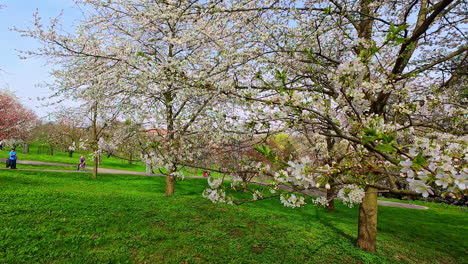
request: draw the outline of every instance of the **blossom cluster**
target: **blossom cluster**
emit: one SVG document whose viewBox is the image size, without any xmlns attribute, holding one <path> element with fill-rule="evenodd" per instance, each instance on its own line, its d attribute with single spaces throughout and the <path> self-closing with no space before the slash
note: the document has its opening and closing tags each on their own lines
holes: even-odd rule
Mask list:
<svg viewBox="0 0 468 264">
<path fill-rule="evenodd" d="M 289 207 L 293 208 L 300 207 L 306 204 L 305 201 L 304 197 L 295 195 L 296 194 L 291 194 L 289 195 L 281 195 L 280 197 L 280 201 L 285 207 Z"/>
<path fill-rule="evenodd" d="M 209 177 L 207 180 L 209 187 L 210 188 L 205 189 L 202 194 L 203 197 L 209 200 L 213 203 L 222 203 L 233 204 L 231 198 L 226 196 L 226 192 L 222 186 L 223 180 L 223 178 L 219 178 Z"/>
<path fill-rule="evenodd" d="M 286 169 L 278 171 L 274 175 L 274 179 L 279 183 L 288 183 L 292 184 L 296 186 L 301 186 L 307 189 L 310 187 L 314 187 L 316 184 L 317 177 L 319 174 L 314 173 L 311 171 L 312 167 L 312 162 L 309 157 L 304 157 L 297 161 L 289 161 Z"/>
<path fill-rule="evenodd" d="M 226 197 L 226 192 L 221 189 L 212 189 L 208 188 L 204 190 L 202 194 L 203 197 L 209 200 L 213 203 L 229 203 L 229 201 Z"/>
<path fill-rule="evenodd" d="M 467 135 L 460 138 L 439 134 L 433 139 L 426 137 L 415 137 L 414 144 L 408 151 L 408 155 L 403 157 L 399 164 L 401 167 L 400 172 L 402 176 L 407 178 L 410 189 L 427 197 L 434 194 L 433 188 L 438 188 L 452 194 L 454 193 L 463 192 L 468 184 L 468 169 L 467 165 L 468 154 L 466 151 L 466 145 Z"/>
<path fill-rule="evenodd" d="M 329 204 L 329 202 L 326 197 L 317 197 L 317 198 L 312 200 L 312 202 L 316 205 L 324 206 L 328 206 Z"/>
<path fill-rule="evenodd" d="M 344 204 L 351 208 L 356 204 L 360 204 L 362 201 L 365 195 L 365 191 L 361 187 L 351 184 L 350 184 L 343 186 L 338 192 L 337 197 L 342 200 L 343 204 Z"/>
</svg>

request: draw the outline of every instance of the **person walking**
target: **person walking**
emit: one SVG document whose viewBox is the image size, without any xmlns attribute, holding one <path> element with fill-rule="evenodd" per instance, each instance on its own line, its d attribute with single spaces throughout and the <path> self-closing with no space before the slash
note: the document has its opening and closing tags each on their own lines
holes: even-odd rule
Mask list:
<svg viewBox="0 0 468 264">
<path fill-rule="evenodd" d="M 16 169 L 16 165 L 17 159 L 16 152 L 14 148 L 12 148 L 9 154 L 9 163 L 10 161 L 9 165 L 11 169 Z"/>
</svg>

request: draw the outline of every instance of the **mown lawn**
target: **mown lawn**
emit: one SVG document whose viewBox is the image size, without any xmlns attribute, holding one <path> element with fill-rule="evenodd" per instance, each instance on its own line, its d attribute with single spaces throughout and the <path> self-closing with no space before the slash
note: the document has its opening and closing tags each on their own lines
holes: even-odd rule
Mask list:
<svg viewBox="0 0 468 264">
<path fill-rule="evenodd" d="M 34 142 L 29 145 L 29 153 L 26 154 L 22 153 L 22 147 L 16 147 L 17 155 L 19 160 L 28 160 L 35 161 L 52 162 L 76 165 L 79 163 L 79 158 L 81 155 L 85 156 L 86 160 L 87 167 L 91 168 L 93 164 L 92 158 L 90 157 L 88 153 L 83 153 L 77 152 L 73 153 L 73 157 L 69 157 L 67 152 L 56 150 L 54 151 L 54 155 L 50 155 L 44 150 L 38 152 L 39 144 Z M 103 155 L 102 159 L 102 163 L 99 167 L 108 168 L 126 170 L 145 172 L 146 168 L 142 162 L 134 162 L 130 165 L 127 161 L 113 157 L 108 157 Z M 8 154 L 9 148 L 7 148 L 0 152 L 3 158 L 7 158 Z"/>
<path fill-rule="evenodd" d="M 22 153 L 22 147 L 17 148 L 17 155 L 19 160 L 24 160 L 48 162 L 68 164 L 76 166 L 79 162 L 79 158 L 81 155 L 85 156 L 87 170 L 92 170 L 93 162 L 92 158 L 86 153 L 74 152 L 73 157 L 69 157 L 67 152 L 59 151 L 58 150 L 54 151 L 54 155 L 49 155 L 43 149 L 39 154 L 38 150 L 39 146 L 35 141 L 29 145 L 29 153 L 26 154 Z M 98 166 L 101 168 L 106 168 L 131 171 L 146 172 L 146 166 L 141 162 L 133 162 L 129 165 L 128 161 L 104 155 L 102 157 L 102 163 Z M 70 170 L 70 168 L 61 166 L 45 165 L 34 165 L 18 164 L 18 168 L 34 168 L 47 169 L 66 170 Z M 199 169 L 185 168 L 182 172 L 186 175 L 195 175 L 202 176 L 203 170 Z M 5 151 L 0 151 L 0 158 L 8 158 L 9 147 L 3 150 Z M 159 174 L 160 170 L 155 170 L 155 174 Z M 212 173 L 213 177 L 219 174 Z"/>
<path fill-rule="evenodd" d="M 37 170 L 35 169 L 42 170 L 61 170 L 74 171 L 77 169 L 74 165 L 73 167 L 67 166 L 63 166 L 45 165 L 39 165 L 23 164 L 19 164 L 18 162 L 17 167 L 19 169 L 32 169 Z M 2 168 L 4 167 L 3 165 Z"/>
<path fill-rule="evenodd" d="M 284 208 L 277 200 L 261 201 L 240 206 L 214 205 L 201 197 L 201 192 L 207 185 L 205 179 L 187 179 L 176 183 L 176 195 L 169 197 L 164 196 L 164 178 L 120 175 L 102 175 L 94 181 L 87 174 L 0 170 L 0 263 L 466 263 L 467 248 L 466 239 L 468 232 L 467 212 L 454 207 L 437 204 L 426 204 L 431 210 L 416 210 L 386 207 L 379 207 L 378 253 L 365 253 L 354 247 L 357 228 L 356 221 L 357 209 L 347 209 L 338 204 L 338 213 L 329 213 L 325 209 L 309 206 L 297 209 Z"/>
</svg>

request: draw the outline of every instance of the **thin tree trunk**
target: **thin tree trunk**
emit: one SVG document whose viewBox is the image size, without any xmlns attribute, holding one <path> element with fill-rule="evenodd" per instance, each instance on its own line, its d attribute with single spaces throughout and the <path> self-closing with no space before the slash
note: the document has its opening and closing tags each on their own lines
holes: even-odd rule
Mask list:
<svg viewBox="0 0 468 264">
<path fill-rule="evenodd" d="M 98 142 L 97 121 L 97 102 L 95 102 L 92 107 L 92 137 L 93 141 L 92 144 L 94 153 L 93 154 L 93 160 L 94 162 L 93 167 L 92 178 L 97 179 L 99 161 L 98 146 Z"/>
<path fill-rule="evenodd" d="M 26 142 L 23 143 L 23 148 L 22 153 L 24 154 L 28 154 L 29 152 L 29 144 Z"/>
<path fill-rule="evenodd" d="M 174 141 L 175 140 L 174 133 L 175 133 L 174 128 L 174 118 L 173 107 L 172 102 L 174 98 L 171 91 L 172 85 L 169 85 L 168 90 L 164 92 L 165 106 L 166 106 L 167 138 L 170 146 L 173 147 L 175 146 Z M 173 165 L 172 163 L 170 168 L 167 172 L 166 180 L 165 195 L 173 195 L 175 191 L 175 177 L 170 175 L 177 170 L 172 167 Z M 173 45 L 174 44 L 170 43 L 168 49 L 168 57 L 171 58 L 173 57 Z M 172 149 L 170 149 L 169 152 L 172 157 Z"/>
<path fill-rule="evenodd" d="M 248 188 L 248 182 L 247 181 L 243 179 L 243 185 L 242 189 L 243 187 L 243 192 L 246 192 Z"/>
<path fill-rule="evenodd" d="M 173 176 L 167 175 L 166 178 L 165 194 L 169 196 L 174 194 L 175 190 L 175 177 Z"/>
<path fill-rule="evenodd" d="M 335 211 L 335 205 L 334 201 L 335 187 L 334 185 L 331 185 L 331 188 L 327 190 L 327 193 L 326 198 L 328 202 L 327 209 L 328 211 L 333 212 Z"/>
<path fill-rule="evenodd" d="M 73 157 L 73 151 L 68 151 L 68 157 Z"/>
<path fill-rule="evenodd" d="M 96 179 L 97 178 L 98 170 L 98 157 L 94 156 L 94 162 L 93 167 L 92 178 Z"/>
<path fill-rule="evenodd" d="M 357 247 L 362 249 L 366 251 L 376 251 L 377 225 L 377 215 L 378 211 L 377 198 L 377 189 L 369 187 L 367 187 L 365 195 L 361 204 L 359 208 L 358 236 Z"/>
</svg>

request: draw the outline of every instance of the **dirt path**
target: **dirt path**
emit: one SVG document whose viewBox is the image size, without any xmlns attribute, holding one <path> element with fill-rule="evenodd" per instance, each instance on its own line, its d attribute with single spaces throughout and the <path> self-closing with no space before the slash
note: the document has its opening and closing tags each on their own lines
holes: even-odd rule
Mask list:
<svg viewBox="0 0 468 264">
<path fill-rule="evenodd" d="M 166 175 L 161 174 L 145 173 L 141 172 L 131 171 L 112 169 L 102 168 L 98 168 L 98 173 L 105 174 L 114 174 L 137 175 L 143 176 L 162 177 Z M 423 210 L 429 209 L 428 207 L 419 205 L 402 203 L 387 201 L 378 200 L 378 204 L 382 206 L 403 208 Z M 20 164 L 39 165 L 66 166 L 75 168 L 75 165 L 58 163 L 34 161 L 20 160 L 16 163 Z M 83 171 L 69 170 L 35 169 L 18 169 L 16 170 L 35 171 L 60 172 L 83 173 L 91 173 L 90 170 Z M 327 194 L 321 191 L 315 190 L 306 190 L 303 194 L 310 195 L 320 196 L 324 196 Z M 279 185 L 280 189 L 290 191 L 291 187 L 284 185 Z M 185 176 L 191 178 L 205 178 L 202 176 Z M 251 182 L 255 184 L 265 185 L 259 182 Z M 4 162 L 6 159 L 0 159 Z M 1 169 L 8 169 L 6 168 L 0 168 Z"/>
<path fill-rule="evenodd" d="M 22 160 L 18 160 L 17 163 L 18 164 L 39 165 L 44 165 L 59 166 L 72 167 L 76 167 L 75 165 L 59 163 L 44 162 L 40 161 L 32 161 Z M 5 162 L 7 160 L 5 159 L 0 159 L 1 162 Z"/>
<path fill-rule="evenodd" d="M 44 169 L 24 169 L 18 168 L 17 170 L 39 171 L 60 172 L 79 172 L 76 169 L 77 165 L 66 164 L 62 163 L 57 163 L 37 161 L 19 160 L 18 159 L 17 164 L 40 165 L 46 165 L 66 167 L 70 167 L 72 169 L 68 170 L 64 170 Z M 165 175 L 159 174 L 145 173 L 141 172 L 121 170 L 102 168 L 98 168 L 98 173 L 111 174 L 128 174 L 132 175 L 155 176 L 163 176 Z M 88 167 L 88 169 L 84 171 L 79 171 L 82 173 L 90 173 L 92 172 Z M 5 162 L 5 159 L 0 159 L 1 162 Z M 7 169 L 5 168 L 0 168 L 1 169 Z"/>
</svg>

